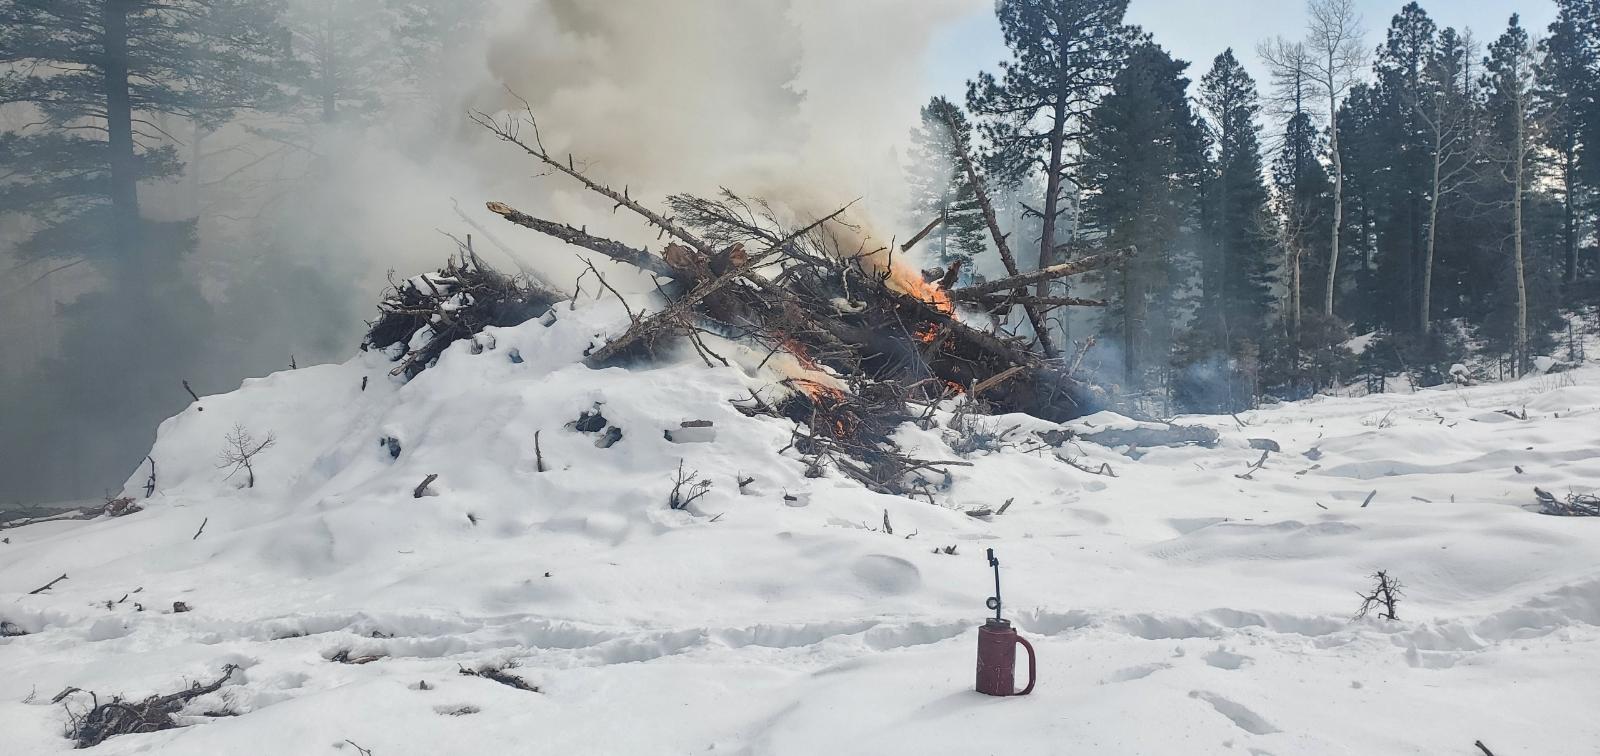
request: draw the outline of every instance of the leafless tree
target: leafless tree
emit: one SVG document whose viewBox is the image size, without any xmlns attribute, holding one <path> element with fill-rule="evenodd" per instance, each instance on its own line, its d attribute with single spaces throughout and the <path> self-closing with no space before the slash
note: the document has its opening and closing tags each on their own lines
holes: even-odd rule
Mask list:
<svg viewBox="0 0 1600 756">
<path fill-rule="evenodd" d="M 268 433 L 264 439 L 258 441 L 241 424 L 235 424 L 232 430 L 225 438 L 226 446 L 220 457 L 219 469 L 232 468 L 225 479 L 230 479 L 242 470 L 247 474 L 247 488 L 253 488 L 254 483 L 253 460 L 255 456 L 275 445 L 275 435 Z"/>
<path fill-rule="evenodd" d="M 1307 0 L 1308 19 L 1307 38 L 1303 43 L 1290 43 L 1280 39 L 1263 46 L 1259 51 L 1277 80 L 1299 73 L 1305 76 L 1311 92 L 1326 100 L 1329 136 L 1329 152 L 1334 184 L 1334 202 L 1324 314 L 1332 317 L 1343 210 L 1343 192 L 1344 174 L 1338 127 L 1338 105 L 1347 92 L 1358 80 L 1367 58 L 1362 21 L 1353 0 Z"/>
<path fill-rule="evenodd" d="M 1363 602 L 1355 616 L 1357 620 L 1364 618 L 1372 609 L 1380 609 L 1378 617 L 1393 621 L 1398 619 L 1396 611 L 1400 599 L 1403 595 L 1401 582 L 1387 574 L 1386 570 L 1379 570 L 1371 576 L 1376 583 L 1369 592 L 1361 595 Z"/>
<path fill-rule="evenodd" d="M 1517 303 L 1513 363 L 1517 375 L 1525 371 L 1530 357 L 1528 347 L 1528 294 L 1525 259 L 1526 235 L 1524 225 L 1525 196 L 1534 177 L 1531 163 L 1540 149 L 1541 140 L 1537 137 L 1541 127 L 1534 109 L 1535 74 L 1537 65 L 1535 47 L 1530 44 L 1516 48 L 1506 61 L 1507 67 L 1497 73 L 1496 83 L 1511 112 L 1505 113 L 1510 127 L 1510 141 L 1492 157 L 1499 164 L 1502 177 L 1511 187 L 1513 257 Z"/>
<path fill-rule="evenodd" d="M 1484 147 L 1482 133 L 1474 121 L 1475 87 L 1465 66 L 1479 53 L 1469 31 L 1461 37 L 1459 58 L 1453 50 L 1440 50 L 1429 64 L 1430 86 L 1411 104 L 1422 125 L 1431 151 L 1431 174 L 1424 269 L 1418 317 L 1423 335 L 1431 332 L 1432 283 L 1436 256 L 1438 219 L 1442 197 L 1456 192 L 1477 179 L 1475 167 Z"/>
</svg>

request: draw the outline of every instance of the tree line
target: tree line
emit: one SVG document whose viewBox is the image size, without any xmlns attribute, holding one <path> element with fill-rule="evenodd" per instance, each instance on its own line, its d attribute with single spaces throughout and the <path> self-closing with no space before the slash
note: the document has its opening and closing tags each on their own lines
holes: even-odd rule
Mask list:
<svg viewBox="0 0 1600 756">
<path fill-rule="evenodd" d="M 1515 16 L 1485 47 L 1467 30 L 1440 28 L 1417 1 L 1396 12 L 1381 40 L 1370 44 L 1352 0 L 1310 0 L 1304 38 L 1267 40 L 1255 51 L 1271 78 L 1257 83 L 1232 48 L 1219 53 L 1197 80 L 1152 35 L 1124 21 L 1128 0 L 999 0 L 996 11 L 1011 58 L 969 82 L 964 104 L 936 97 L 923 110 L 923 126 L 913 134 L 912 187 L 918 212 L 950 218 L 931 243 L 946 264 L 969 260 L 987 246 L 966 175 L 949 156 L 960 147 L 981 152 L 985 181 L 1008 199 L 1011 246 L 1036 250 L 1040 267 L 1096 246 L 1135 247 L 1140 254 L 1095 283 L 1105 307 L 1091 330 L 1107 349 L 1107 375 L 1130 397 L 1160 397 L 1182 411 L 1233 411 L 1267 396 L 1300 397 L 1368 373 L 1406 373 L 1421 384 L 1439 383 L 1468 351 L 1501 356 L 1512 375 L 1527 371 L 1534 356 L 1549 353 L 1562 309 L 1600 301 L 1600 7 L 1591 0 L 1557 0 L 1558 19 L 1537 36 Z M 1019 321 L 1017 332 L 1060 343 L 1070 338 L 1069 319 L 1056 314 L 1038 334 Z M 1377 333 L 1359 357 L 1346 345 L 1354 334 Z M 1063 294 L 1046 283 L 1038 296 Z"/>
<path fill-rule="evenodd" d="M 339 152 L 365 127 L 401 133 L 400 123 L 458 123 L 449 77 L 456 50 L 477 40 L 488 4 L 483 0 L 0 0 L 0 299 L 0 318 L 48 333 L 55 349 L 35 355 L 10 349 L 0 376 L 0 394 L 7 398 L 0 429 L 0 498 L 82 497 L 97 494 L 149 447 L 156 425 L 185 405 L 180 378 L 208 392 L 230 389 L 240 378 L 282 369 L 292 363 L 343 354 L 365 307 L 347 295 L 363 274 L 351 256 L 306 254 L 304 248 L 335 250 L 357 246 L 351 229 L 329 223 L 337 196 L 320 190 L 337 170 Z M 73 296 L 29 297 L 34 289 L 92 270 Z"/>
</svg>

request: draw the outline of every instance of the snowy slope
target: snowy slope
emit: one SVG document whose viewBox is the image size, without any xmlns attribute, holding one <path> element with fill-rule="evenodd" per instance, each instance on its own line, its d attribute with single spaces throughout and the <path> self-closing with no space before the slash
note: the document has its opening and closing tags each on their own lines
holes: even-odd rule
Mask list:
<svg viewBox="0 0 1600 756">
<path fill-rule="evenodd" d="M 595 333 L 624 325 L 620 312 L 597 304 L 494 333 L 494 347 L 475 355 L 461 342 L 409 385 L 390 379 L 383 355 L 275 374 L 202 401 L 162 425 L 154 450 L 159 490 L 135 516 L 17 528 L 0 547 L 0 616 L 31 634 L 0 640 L 0 755 L 65 752 L 67 712 L 48 700 L 66 686 L 137 698 L 215 677 L 225 663 L 242 667 L 219 692 L 191 702 L 186 715 L 228 708 L 241 716 L 185 718 L 197 726 L 112 739 L 94 751 L 111 754 L 347 754 L 456 754 L 1045 754 L 1473 754 L 1478 738 L 1501 754 L 1600 754 L 1600 520 L 1551 518 L 1531 512 L 1533 485 L 1559 493 L 1600 487 L 1600 367 L 1493 386 L 1293 403 L 1232 418 L 1194 418 L 1223 432 L 1219 448 L 1150 449 L 1138 461 L 1087 443 L 1070 453 L 1110 464 L 1118 477 L 1088 475 L 1045 453 L 1012 448 L 975 456 L 935 505 L 871 493 L 838 478 L 806 479 L 785 421 L 741 416 L 729 401 L 770 386 L 772 374 L 744 367 L 710 369 L 692 358 L 658 367 L 591 371 L 577 361 Z M 992 588 L 984 548 L 1000 553 L 1008 612 L 1039 648 L 1041 681 L 1032 697 L 994 700 L 972 692 L 975 631 Z M 237 424 L 278 442 L 259 456 L 253 490 L 216 466 L 225 435 Z M 1376 568 L 1406 582 L 1399 622 L 1350 619 Z M 688 513 L 665 506 L 679 460 L 714 483 Z M 594 404 L 625 436 L 609 449 L 565 425 Z M 923 458 L 955 459 L 940 431 L 904 427 L 899 440 Z M 542 692 L 531 694 L 457 671 L 503 662 Z M 688 420 L 714 420 L 714 441 L 672 444 L 662 434 Z M 1250 481 L 1234 477 L 1259 457 L 1247 438 L 1272 438 L 1283 446 Z M 997 421 L 1017 438 L 1050 424 L 1017 415 Z M 383 658 L 360 666 L 329 661 L 340 651 Z M 989 522 L 962 512 L 1016 500 Z M 126 493 L 143 494 L 144 468 L 130 475 Z M 427 474 L 440 475 L 422 499 L 412 492 Z M 26 595 L 64 572 L 70 577 L 46 593 Z M 535 432 L 548 472 L 536 471 Z M 895 534 L 878 532 L 887 510 Z"/>
</svg>

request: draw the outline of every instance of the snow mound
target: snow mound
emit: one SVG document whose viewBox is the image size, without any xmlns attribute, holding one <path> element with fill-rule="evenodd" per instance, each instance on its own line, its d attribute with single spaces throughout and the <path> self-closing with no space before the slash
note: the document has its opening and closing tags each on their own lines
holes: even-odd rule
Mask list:
<svg viewBox="0 0 1600 756">
<path fill-rule="evenodd" d="M 402 383 L 383 354 L 274 374 L 201 401 L 162 424 L 154 449 L 156 492 L 128 517 L 18 527 L 0 547 L 0 619 L 22 634 L 0 637 L 0 753 L 65 753 L 69 710 L 48 700 L 66 686 L 131 697 L 171 692 L 238 664 L 227 685 L 184 708 L 181 729 L 112 738 L 97 753 L 229 754 L 346 753 L 485 753 L 748 754 L 1049 752 L 1282 754 L 1467 752 L 1473 740 L 1533 753 L 1571 753 L 1600 740 L 1591 673 L 1600 657 L 1600 521 L 1535 515 L 1531 490 L 1592 490 L 1600 479 L 1600 368 L 1443 392 L 1287 403 L 1234 417 L 1185 418 L 1221 432 L 1218 448 L 1151 448 L 1135 461 L 1084 441 L 1051 450 L 1037 434 L 1061 427 L 1023 416 L 992 418 L 1000 442 L 961 458 L 948 428 L 904 425 L 894 439 L 916 458 L 964 461 L 928 502 L 873 493 L 833 473 L 809 478 L 786 421 L 740 414 L 733 402 L 773 388 L 775 367 L 726 343 L 716 345 L 735 365 L 711 369 L 695 358 L 594 371 L 579 364 L 585 348 L 627 324 L 619 309 L 597 302 L 451 345 L 433 367 Z M 1040 685 L 1027 699 L 988 699 L 971 691 L 975 633 L 994 585 L 982 554 L 992 546 L 1001 558 L 1006 612 L 1039 648 Z M 1399 622 L 1349 619 L 1377 568 L 1405 581 Z M 236 426 L 275 443 L 254 459 L 255 487 L 217 466 L 224 439 Z M 684 511 L 667 504 L 679 468 L 711 486 Z M 536 693 L 459 672 L 509 665 Z M 1079 427 L 1134 429 L 1140 424 L 1108 413 L 1079 419 Z M 1249 438 L 1270 438 L 1281 446 L 1259 468 Z M 125 493 L 142 495 L 149 465 L 131 473 Z"/>
</svg>

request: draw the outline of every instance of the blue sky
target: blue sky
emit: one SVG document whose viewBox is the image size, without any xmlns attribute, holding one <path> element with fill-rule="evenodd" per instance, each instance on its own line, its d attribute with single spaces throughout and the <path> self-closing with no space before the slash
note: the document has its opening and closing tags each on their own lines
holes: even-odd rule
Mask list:
<svg viewBox="0 0 1600 756">
<path fill-rule="evenodd" d="M 1220 51 L 1231 46 L 1259 81 L 1264 81 L 1264 73 L 1254 52 L 1259 41 L 1275 36 L 1301 38 L 1305 19 L 1303 3 L 1298 0 L 1131 0 L 1128 20 L 1152 32 L 1157 41 L 1180 58 L 1191 62 L 1190 77 L 1197 80 Z M 930 53 L 929 86 L 933 92 L 959 99 L 964 93 L 964 82 L 980 70 L 996 70 L 995 64 L 1007 56 L 991 5 L 985 7 L 946 29 L 937 38 Z M 1470 27 L 1483 45 L 1501 33 L 1512 13 L 1521 13 L 1524 26 L 1540 36 L 1555 17 L 1555 5 L 1549 0 L 1425 0 L 1421 4 L 1439 26 Z M 1380 45 L 1390 20 L 1406 2 L 1402 0 L 1358 0 L 1368 33 L 1369 47 Z"/>
</svg>

